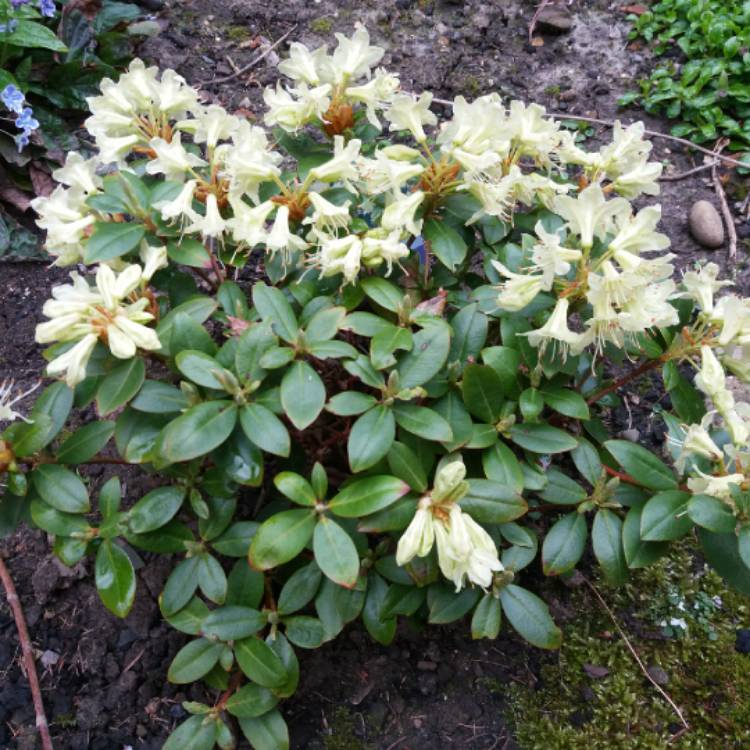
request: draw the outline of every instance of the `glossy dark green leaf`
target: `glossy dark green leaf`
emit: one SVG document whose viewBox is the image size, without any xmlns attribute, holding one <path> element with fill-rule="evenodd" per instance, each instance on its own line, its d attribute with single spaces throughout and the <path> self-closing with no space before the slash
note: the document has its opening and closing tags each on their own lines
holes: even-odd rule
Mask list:
<svg viewBox="0 0 750 750">
<path fill-rule="evenodd" d="M 324 627 L 320 620 L 310 616 L 300 615 L 289 617 L 284 619 L 285 631 L 286 636 L 291 643 L 301 648 L 310 649 L 319 648 L 326 639 L 326 632 Z"/>
<path fill-rule="evenodd" d="M 164 486 L 151 491 L 138 501 L 128 512 L 128 523 L 133 532 L 140 534 L 152 531 L 164 525 L 174 517 L 182 505 L 185 495 L 185 488 L 177 486 Z"/>
<path fill-rule="evenodd" d="M 490 594 L 485 594 L 477 605 L 474 611 L 471 622 L 471 631 L 472 639 L 476 640 L 484 638 L 494 640 L 499 634 L 502 618 L 502 612 L 499 600 Z"/>
<path fill-rule="evenodd" d="M 577 447 L 577 440 L 571 435 L 557 428 L 543 424 L 517 424 L 512 426 L 510 432 L 512 441 L 524 449 L 541 454 L 551 454 L 569 451 Z"/>
<path fill-rule="evenodd" d="M 428 622 L 432 624 L 446 624 L 459 619 L 472 609 L 478 601 L 480 594 L 479 590 L 474 588 L 464 588 L 457 594 L 453 586 L 440 582 L 429 586 L 427 592 L 427 604 L 429 609 Z"/>
<path fill-rule="evenodd" d="M 519 461 L 511 449 L 504 442 L 497 442 L 494 446 L 484 451 L 482 455 L 482 465 L 487 478 L 505 485 L 520 493 L 524 486 L 524 479 Z"/>
<path fill-rule="evenodd" d="M 468 492 L 460 501 L 461 509 L 469 514 L 477 521 L 481 523 L 505 523 L 516 519 L 524 515 L 529 510 L 526 501 L 517 493 L 513 489 L 492 480 L 470 479 Z"/>
<path fill-rule="evenodd" d="M 374 640 L 383 645 L 389 645 L 393 640 L 396 631 L 397 621 L 395 617 L 382 617 L 382 606 L 388 591 L 388 586 L 383 579 L 374 572 L 369 572 L 368 577 L 368 584 L 365 603 L 362 613 L 362 620 L 368 632 Z"/>
<path fill-rule="evenodd" d="M 101 451 L 112 436 L 115 428 L 114 422 L 104 420 L 93 422 L 80 428 L 62 443 L 57 450 L 57 461 L 62 464 L 73 464 L 84 463 Z"/>
<path fill-rule="evenodd" d="M 280 565 L 292 559 L 307 545 L 314 532 L 316 517 L 314 511 L 303 509 L 297 509 L 277 513 L 263 523 L 258 529 L 250 545 L 249 558 L 251 565 L 258 570 L 266 570 Z"/>
<path fill-rule="evenodd" d="M 427 478 L 423 468 L 418 458 L 410 448 L 403 443 L 394 440 L 387 455 L 387 459 L 390 471 L 399 479 L 407 483 L 411 489 L 417 492 L 424 492 L 427 488 Z"/>
<path fill-rule="evenodd" d="M 624 583 L 628 575 L 628 568 L 623 548 L 622 537 L 623 522 L 615 512 L 606 508 L 602 508 L 596 513 L 592 529 L 592 544 L 595 555 L 608 582 L 618 586 Z"/>
<path fill-rule="evenodd" d="M 97 552 L 95 566 L 95 581 L 97 590 L 102 601 L 109 610 L 118 617 L 125 617 L 132 607 L 135 598 L 136 582 L 134 569 L 130 559 L 123 549 L 109 540 L 103 540 Z"/>
<path fill-rule="evenodd" d="M 324 385 L 318 374 L 306 361 L 296 361 L 287 368 L 281 383 L 281 402 L 286 415 L 298 430 L 303 430 L 315 421 L 324 407 L 326 399 L 326 393 Z"/>
<path fill-rule="evenodd" d="M 503 397 L 501 380 L 495 371 L 487 365 L 469 364 L 464 369 L 462 388 L 464 402 L 469 412 L 478 419 L 484 422 L 494 423 L 499 417 L 504 399 Z"/>
<path fill-rule="evenodd" d="M 311 507 L 315 506 L 317 500 L 315 492 L 310 483 L 303 477 L 293 472 L 281 472 L 274 477 L 274 484 L 280 493 L 297 504 L 307 507 Z"/>
<path fill-rule="evenodd" d="M 453 270 L 464 261 L 468 249 L 466 243 L 459 233 L 444 221 L 437 219 L 428 219 L 424 224 L 422 231 L 423 237 L 429 244 L 429 249 L 449 270 Z"/>
<path fill-rule="evenodd" d="M 239 723 L 243 733 L 252 746 L 254 750 L 289 750 L 289 735 L 287 725 L 278 709 L 274 709 L 257 718 L 240 718 Z"/>
<path fill-rule="evenodd" d="M 450 347 L 451 335 L 451 329 L 445 322 L 437 320 L 431 321 L 415 334 L 413 348 L 408 352 L 399 358 L 397 369 L 400 377 L 400 384 L 402 388 L 411 388 L 422 385 L 432 379 L 441 369 L 446 361 Z"/>
<path fill-rule="evenodd" d="M 253 287 L 253 303 L 265 322 L 270 323 L 274 333 L 289 343 L 295 343 L 299 332 L 296 317 L 290 304 L 282 291 L 275 287 L 271 287 L 262 282 L 258 282 Z"/>
<path fill-rule="evenodd" d="M 201 631 L 204 636 L 210 639 L 218 639 L 224 641 L 232 641 L 248 637 L 255 634 L 267 624 L 267 616 L 255 609 L 243 606 L 229 605 L 212 610 L 202 621 Z"/>
<path fill-rule="evenodd" d="M 230 401 L 210 401 L 195 405 L 168 424 L 159 436 L 156 447 L 160 456 L 173 463 L 189 460 L 204 455 L 222 444 L 231 435 L 237 420 L 237 407 Z"/>
<path fill-rule="evenodd" d="M 316 525 L 313 537 L 313 549 L 316 563 L 324 575 L 339 585 L 350 588 L 356 584 L 359 575 L 360 561 L 355 545 L 348 533 L 334 521 L 322 515 Z"/>
<path fill-rule="evenodd" d="M 180 610 L 191 600 L 198 585 L 198 574 L 199 558 L 195 556 L 181 561 L 174 568 L 168 578 L 161 599 L 161 608 L 166 617 L 176 614 Z"/>
<path fill-rule="evenodd" d="M 373 466 L 387 454 L 395 437 L 395 421 L 392 408 L 381 405 L 377 405 L 358 418 L 354 423 L 350 432 L 347 445 L 347 450 L 349 462 L 352 472 L 363 471 Z"/>
<path fill-rule="evenodd" d="M 604 443 L 604 447 L 612 454 L 626 472 L 637 479 L 638 483 L 652 490 L 670 490 L 677 488 L 677 482 L 672 471 L 656 456 L 652 452 L 641 446 L 625 440 L 609 440 Z"/>
<path fill-rule="evenodd" d="M 240 423 L 245 434 L 253 443 L 266 452 L 283 457 L 288 456 L 291 448 L 290 437 L 286 427 L 276 415 L 263 405 L 256 403 L 244 405 L 240 410 Z"/>
<path fill-rule="evenodd" d="M 559 413 L 572 418 L 587 420 L 590 416 L 588 405 L 585 400 L 578 392 L 571 389 L 559 387 L 546 386 L 541 389 L 541 394 L 546 405 Z"/>
<path fill-rule="evenodd" d="M 396 402 L 393 407 L 393 412 L 399 427 L 423 439 L 440 442 L 447 442 L 453 440 L 453 432 L 450 425 L 440 414 L 429 408 L 412 404 Z"/>
<path fill-rule="evenodd" d="M 193 682 L 199 679 L 209 672 L 218 661 L 224 644 L 213 642 L 204 638 L 199 638 L 188 642 L 175 656 L 170 665 L 167 675 L 169 681 L 176 684 L 185 684 Z"/>
<path fill-rule="evenodd" d="M 181 724 L 177 728 L 169 737 L 161 750 L 213 750 L 218 733 L 217 722 L 213 721 L 204 722 L 204 715 L 194 715 Z"/>
<path fill-rule="evenodd" d="M 282 615 L 289 615 L 301 609 L 315 597 L 322 579 L 322 574 L 317 564 L 312 561 L 292 574 L 283 586 L 278 598 L 277 611 Z"/>
<path fill-rule="evenodd" d="M 509 622 L 520 635 L 533 645 L 545 649 L 556 649 L 561 645 L 562 633 L 551 618 L 547 605 L 536 595 L 514 584 L 509 584 L 500 591 L 500 599 L 502 608 Z"/>
<path fill-rule="evenodd" d="M 687 503 L 691 497 L 689 493 L 676 490 L 669 490 L 657 494 L 650 498 L 643 508 L 641 519 L 641 539 L 648 541 L 670 541 L 680 538 L 689 532 L 692 527 L 693 523 L 687 513 Z"/>
<path fill-rule="evenodd" d="M 573 569 L 583 555 L 588 534 L 588 529 L 584 515 L 572 511 L 561 518 L 550 528 L 545 537 L 542 548 L 542 559 L 544 574 L 550 576 L 559 575 Z"/>
<path fill-rule="evenodd" d="M 96 400 L 98 413 L 104 417 L 131 400 L 140 389 L 145 379 L 145 365 L 143 360 L 137 356 L 119 364 L 103 378 L 97 390 Z"/>
<path fill-rule="evenodd" d="M 235 642 L 235 654 L 238 664 L 245 675 L 254 682 L 263 687 L 272 688 L 282 685 L 286 679 L 286 670 L 279 656 L 262 640 L 256 637 L 251 637 Z"/>
<path fill-rule="evenodd" d="M 733 533 L 737 524 L 737 520 L 731 507 L 717 498 L 707 495 L 695 495 L 688 501 L 687 512 L 691 520 L 697 525 L 716 533 Z"/>
<path fill-rule="evenodd" d="M 251 683 L 243 686 L 229 698 L 226 704 L 227 711 L 234 716 L 241 718 L 253 718 L 261 716 L 275 707 L 279 699 L 268 689 Z"/>
<path fill-rule="evenodd" d="M 353 481 L 344 487 L 330 502 L 330 510 L 337 515 L 347 518 L 352 518 L 370 514 L 389 506 L 409 491 L 409 486 L 398 478 L 385 475 L 378 475 Z"/>
<path fill-rule="evenodd" d="M 87 489 L 79 477 L 69 469 L 53 464 L 41 464 L 31 474 L 33 484 L 41 499 L 57 510 L 68 513 L 84 513 L 90 511 L 90 503 Z"/>
<path fill-rule="evenodd" d="M 669 547 L 666 542 L 652 542 L 641 539 L 641 525 L 642 507 L 633 507 L 629 509 L 623 524 L 622 540 L 625 559 L 629 568 L 636 569 L 647 567 L 651 565 L 668 552 Z"/>
<path fill-rule="evenodd" d="M 85 263 L 90 264 L 115 259 L 136 248 L 145 235 L 146 229 L 142 224 L 130 222 L 96 222 L 93 232 L 85 244 L 83 253 Z"/>
</svg>

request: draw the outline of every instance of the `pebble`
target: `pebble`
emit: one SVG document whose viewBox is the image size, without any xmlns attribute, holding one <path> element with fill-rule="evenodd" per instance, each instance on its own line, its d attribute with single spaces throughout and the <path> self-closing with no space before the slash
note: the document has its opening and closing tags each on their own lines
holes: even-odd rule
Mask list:
<svg viewBox="0 0 750 750">
<path fill-rule="evenodd" d="M 721 217 L 713 204 L 706 200 L 699 200 L 691 207 L 688 220 L 690 232 L 694 239 L 703 246 L 710 249 L 720 248 L 724 243 L 724 228 Z"/>
<path fill-rule="evenodd" d="M 743 629 L 737 629 L 736 636 L 735 649 L 738 653 L 745 654 L 750 654 L 750 629 L 745 628 Z"/>
<path fill-rule="evenodd" d="M 647 673 L 656 684 L 663 687 L 669 683 L 669 676 L 659 665 L 652 665 L 647 668 Z"/>
<path fill-rule="evenodd" d="M 552 34 L 564 34 L 571 30 L 573 23 L 573 19 L 571 14 L 567 9 L 560 7 L 548 7 L 542 10 L 537 20 L 537 27 L 540 31 Z"/>
<path fill-rule="evenodd" d="M 607 667 L 596 665 L 588 664 L 584 664 L 583 669 L 586 674 L 593 679 L 603 679 L 609 675 L 610 671 Z"/>
</svg>

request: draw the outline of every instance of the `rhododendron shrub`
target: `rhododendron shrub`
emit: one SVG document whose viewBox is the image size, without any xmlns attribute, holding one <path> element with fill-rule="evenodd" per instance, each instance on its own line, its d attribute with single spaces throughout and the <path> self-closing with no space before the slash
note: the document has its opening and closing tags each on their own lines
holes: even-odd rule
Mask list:
<svg viewBox="0 0 750 750">
<path fill-rule="evenodd" d="M 471 102 L 457 96 L 450 116 L 438 118 L 429 95 L 401 92 L 397 76 L 376 67 L 383 53 L 360 27 L 331 52 L 292 44 L 277 86 L 266 91 L 265 127 L 203 103 L 179 75 L 134 62 L 118 82 L 103 80 L 86 125 L 98 148 L 93 158 L 70 153 L 53 194 L 34 203 L 56 265 L 78 267 L 42 308 L 47 320 L 37 327 L 52 379 L 29 412 L 21 416 L 10 388 L 4 387 L 2 450 L 4 528 L 23 518 L 54 536 L 54 550 L 69 566 L 92 554 L 101 601 L 119 617 L 129 613 L 137 585 L 128 547 L 170 555 L 174 565 L 159 602 L 165 620 L 189 637 L 166 675 L 176 684 L 204 681 L 206 702 L 185 704 L 192 716 L 175 730 L 166 748 L 231 748 L 240 732 L 258 749 L 288 747 L 282 704 L 299 682 L 298 650 L 321 647 L 357 618 L 380 644 L 393 641 L 400 617 L 445 623 L 468 617 L 473 638 L 495 638 L 505 622 L 536 647 L 557 648 L 562 636 L 534 587 L 538 575 L 567 576 L 590 546 L 605 578 L 614 585 L 666 554 L 670 542 L 692 534 L 728 584 L 750 594 L 750 405 L 736 399 L 729 378 L 750 381 L 750 301 L 736 294 L 711 263 L 676 278 L 657 204 L 634 210 L 632 199 L 657 194 L 661 165 L 651 161 L 641 124 L 615 128 L 610 145 L 586 152 L 539 107 L 488 95 Z M 603 417 L 629 383 L 648 374 L 663 379 L 667 443 L 647 446 L 614 437 Z M 119 474 L 126 463 L 152 475 L 154 490 L 122 504 Z M 77 468 L 92 462 L 112 464 L 111 477 L 100 487 Z"/>
</svg>

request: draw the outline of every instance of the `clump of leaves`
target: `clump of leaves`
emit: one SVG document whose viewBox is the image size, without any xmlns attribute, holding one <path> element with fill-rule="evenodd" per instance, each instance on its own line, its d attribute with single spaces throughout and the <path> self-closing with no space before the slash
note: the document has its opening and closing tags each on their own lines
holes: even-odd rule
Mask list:
<svg viewBox="0 0 750 750">
<path fill-rule="evenodd" d="M 689 138 L 700 143 L 728 136 L 732 150 L 745 150 L 750 145 L 750 4 L 742 0 L 660 0 L 639 16 L 630 16 L 634 26 L 630 33 L 630 39 L 642 38 L 649 44 L 654 55 L 662 59 L 647 78 L 640 81 L 640 90 L 627 93 L 618 101 L 622 106 L 635 102 L 640 104 L 649 112 L 659 113 L 680 121 L 670 129 L 673 135 Z"/>
<path fill-rule="evenodd" d="M 79 125 L 81 112 L 87 109 L 86 98 L 96 94 L 101 77 L 116 74 L 132 57 L 136 36 L 153 31 L 146 22 L 137 23 L 143 13 L 137 5 L 113 0 L 87 1 L 76 0 L 58 5 L 52 0 L 0 0 L 0 91 L 3 95 L 0 109 L 3 125 L 0 129 L 0 182 L 3 200 L 22 212 L 27 210 L 30 198 L 35 194 L 46 194 L 51 184 L 49 171 L 63 162 L 65 153 L 83 147 L 74 131 Z M 0 227 L 0 255 L 11 251 L 19 243 L 15 240 L 4 242 L 6 235 L 25 233 L 11 220 Z M 15 251 L 15 255 L 26 257 L 31 253 Z"/>
<path fill-rule="evenodd" d="M 750 595 L 750 408 L 728 391 L 725 369 L 748 381 L 750 301 L 724 292 L 715 264 L 675 280 L 657 205 L 634 211 L 630 200 L 657 193 L 661 164 L 650 162 L 642 124 L 614 128 L 612 143 L 588 153 L 540 107 L 489 95 L 472 102 L 456 97 L 452 117 L 439 124 L 428 93 L 401 93 L 397 76 L 375 66 L 384 53 L 361 27 L 331 53 L 294 44 L 279 67 L 295 83 L 265 90 L 267 129 L 205 104 L 180 76 L 133 61 L 119 81 L 105 80 L 85 124 L 99 149 L 89 160 L 73 152 L 55 175 L 61 185 L 35 204 L 55 264 L 89 267 L 54 289 L 36 333 L 53 378 L 23 422 L 8 387 L 0 395 L 0 418 L 12 421 L 0 440 L 0 469 L 6 476 L 0 523 L 7 530 L 23 518 L 55 537 L 54 551 L 69 565 L 91 553 L 100 599 L 117 616 L 128 615 L 138 582 L 127 546 L 176 557 L 159 602 L 163 617 L 191 639 L 176 655 L 166 676 L 177 685 L 204 681 L 206 699 L 184 704 L 191 717 L 174 731 L 164 750 L 231 748 L 239 731 L 258 749 L 285 749 L 290 744 L 281 706 L 300 680 L 296 649 L 318 648 L 358 618 L 377 642 L 391 643 L 400 617 L 441 624 L 470 616 L 472 638 L 496 638 L 505 623 L 538 648 L 558 649 L 563 635 L 533 587 L 530 565 L 552 578 L 573 571 L 590 547 L 607 580 L 618 586 L 666 554 L 673 540 L 698 535 L 706 558 L 734 587 Z M 658 369 L 674 410 L 662 414 L 671 435 L 667 455 L 610 435 L 601 411 L 618 403 L 617 390 Z M 118 477 L 89 487 L 77 470 L 89 463 L 138 466 L 160 485 L 141 498 L 123 498 Z M 92 405 L 100 417 L 65 435 L 66 421 Z M 613 382 L 607 375 L 612 365 L 629 371 Z M 381 132 L 384 119 L 399 143 Z"/>
</svg>

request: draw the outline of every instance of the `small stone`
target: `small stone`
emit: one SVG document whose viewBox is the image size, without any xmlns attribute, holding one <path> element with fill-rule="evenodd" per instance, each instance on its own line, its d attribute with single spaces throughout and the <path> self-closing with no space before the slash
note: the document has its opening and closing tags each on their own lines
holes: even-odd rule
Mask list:
<svg viewBox="0 0 750 750">
<path fill-rule="evenodd" d="M 560 7 L 546 7 L 541 12 L 537 19 L 537 28 L 542 32 L 553 34 L 564 34 L 571 30 L 573 23 L 573 19 L 571 14 L 567 9 Z"/>
<path fill-rule="evenodd" d="M 712 249 L 721 247 L 724 243 L 724 228 L 721 217 L 713 204 L 706 200 L 700 200 L 693 204 L 690 210 L 688 222 L 691 235 L 698 243 L 707 248 Z"/>
<path fill-rule="evenodd" d="M 422 660 L 417 662 L 417 669 L 421 671 L 434 671 L 437 669 L 437 665 L 434 661 Z"/>
<path fill-rule="evenodd" d="M 735 649 L 738 653 L 745 654 L 750 654 L 750 629 L 745 628 L 736 630 L 736 636 Z"/>
<path fill-rule="evenodd" d="M 596 700 L 596 695 L 593 689 L 590 686 L 586 685 L 581 688 L 581 699 L 588 703 L 592 702 Z"/>
<path fill-rule="evenodd" d="M 663 687 L 669 683 L 669 676 L 659 665 L 652 665 L 647 668 L 647 673 L 656 684 Z"/>
<path fill-rule="evenodd" d="M 602 679 L 608 676 L 610 672 L 607 667 L 589 664 L 584 664 L 583 669 L 586 674 L 593 679 Z"/>
<path fill-rule="evenodd" d="M 491 19 L 488 14 L 482 13 L 477 13 L 473 18 L 472 22 L 475 27 L 479 29 L 487 29 L 491 24 Z"/>
<path fill-rule="evenodd" d="M 640 435 L 639 429 L 632 428 L 632 429 L 625 430 L 620 433 L 620 437 L 626 440 L 633 442 L 638 442 Z"/>
<path fill-rule="evenodd" d="M 40 661 L 42 665 L 46 668 L 57 664 L 60 658 L 60 654 L 54 651 L 50 650 L 45 650 L 40 657 Z"/>
</svg>

